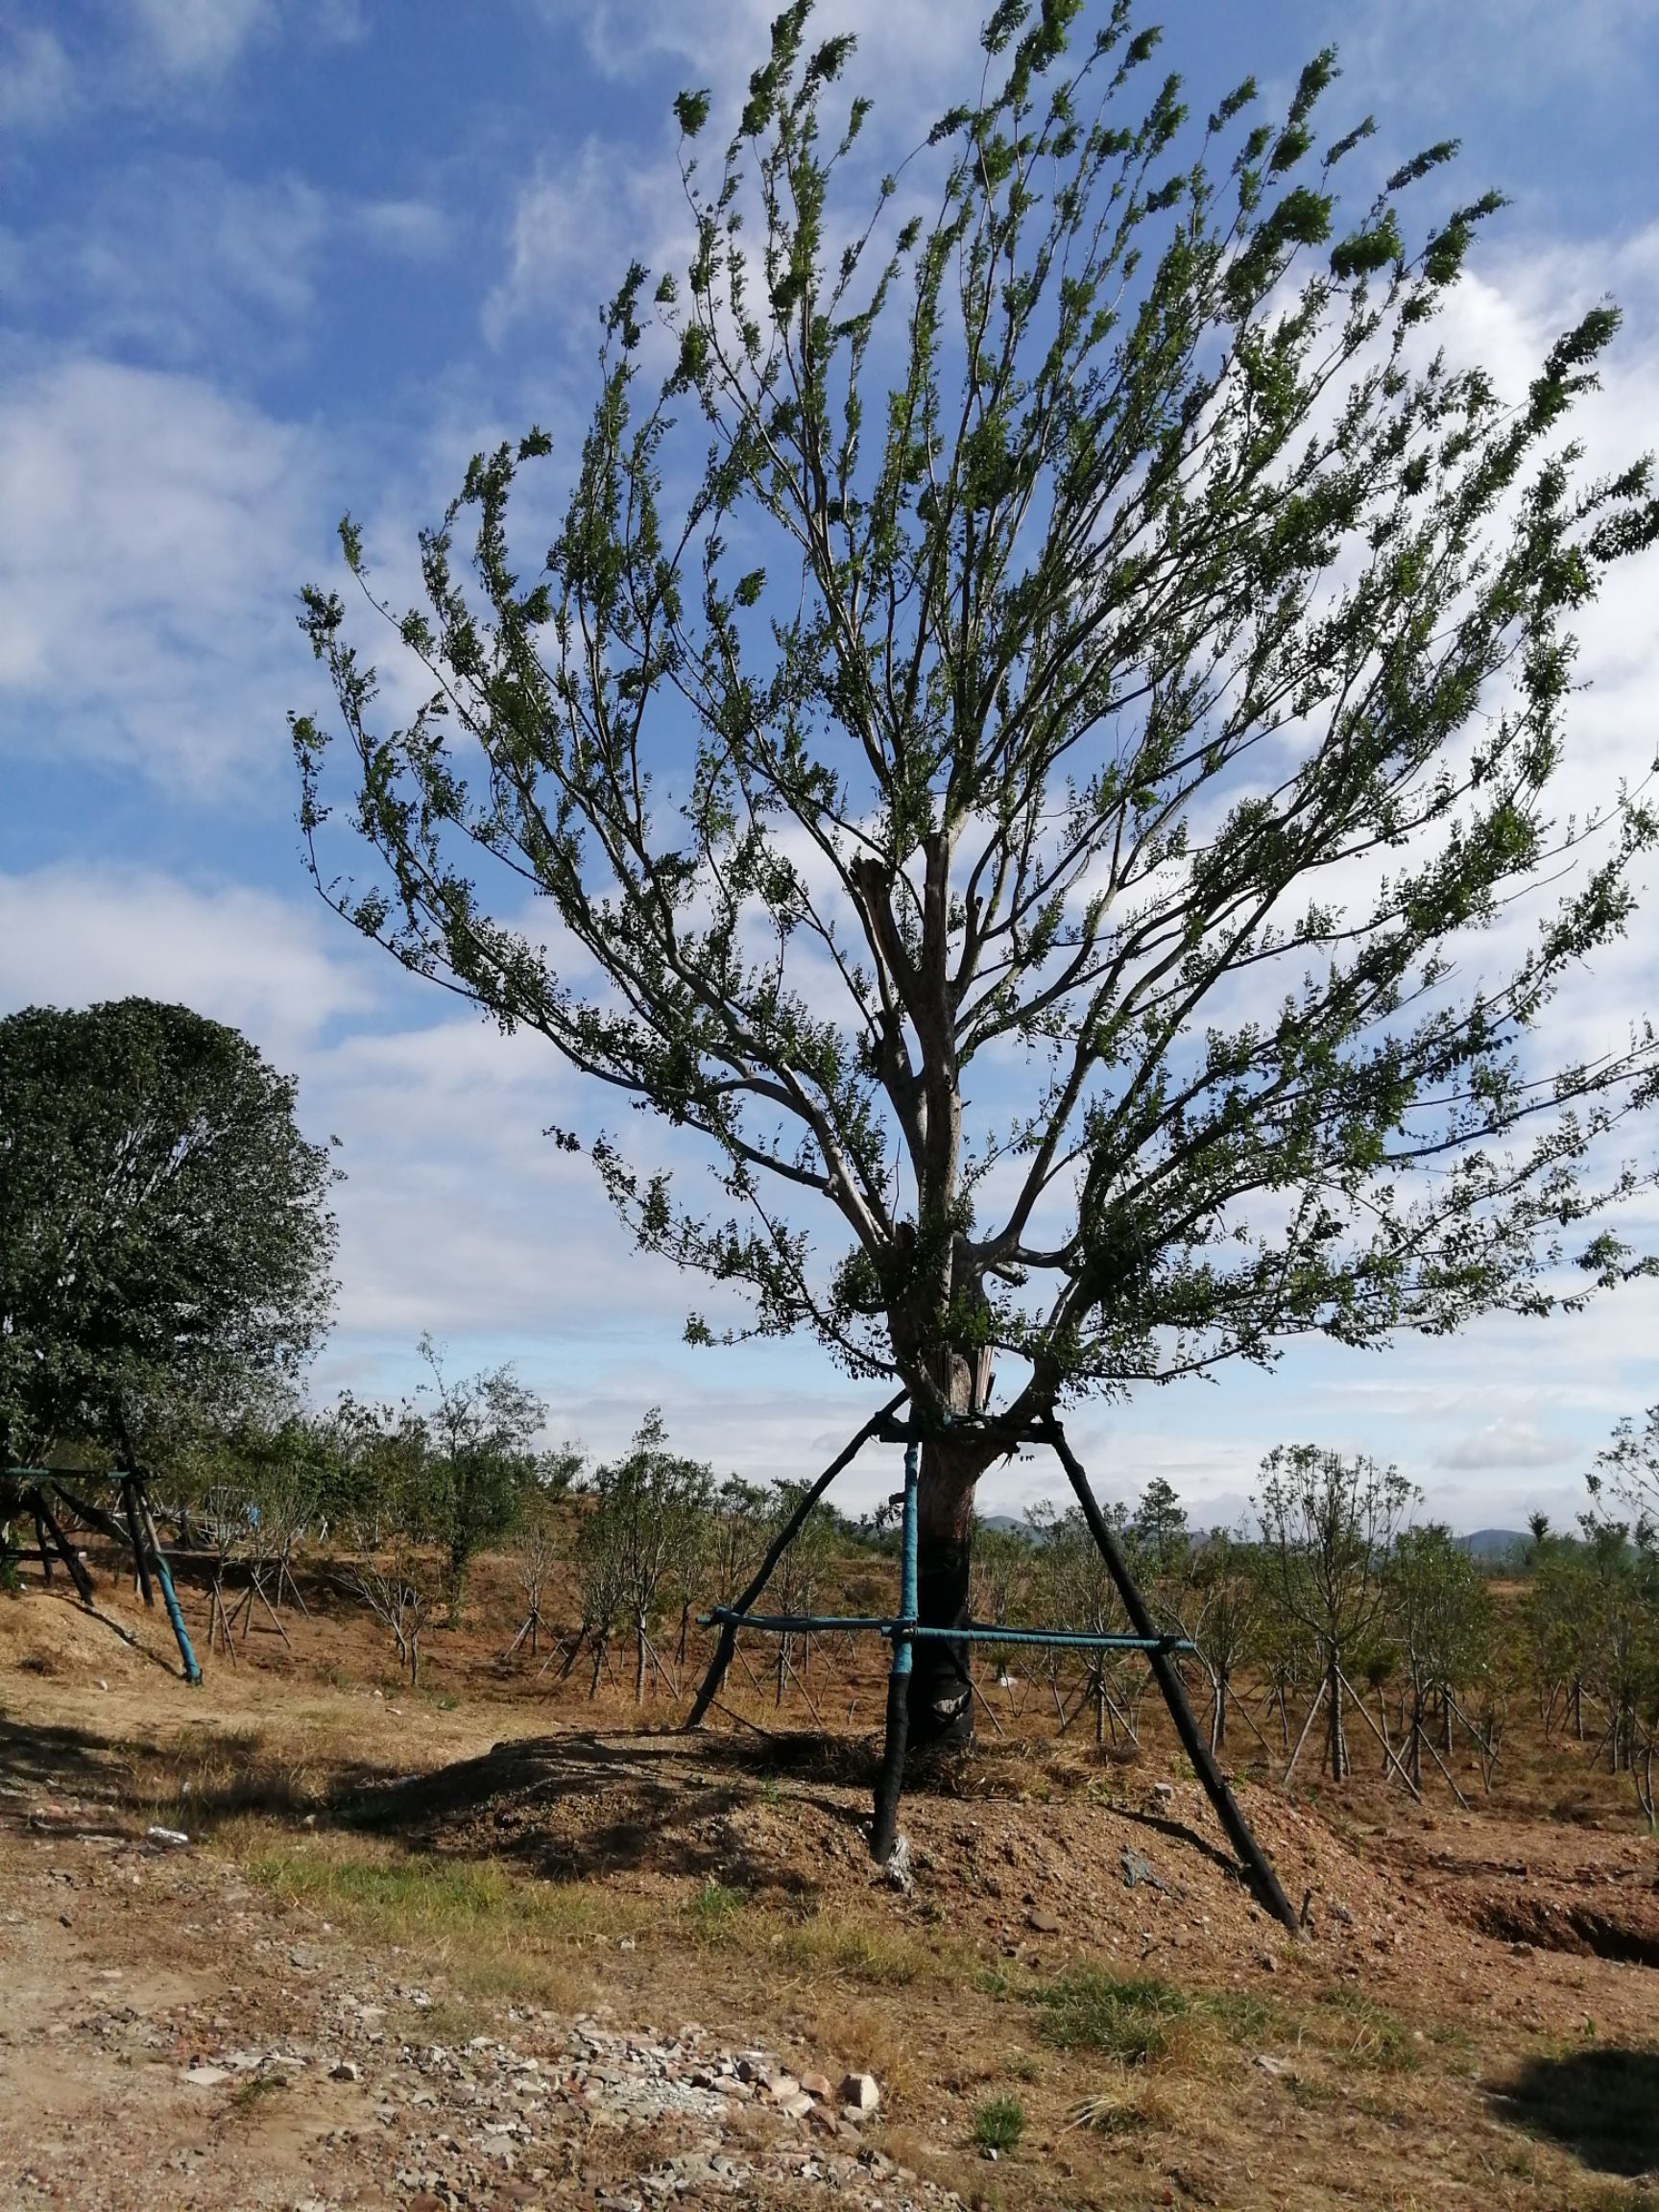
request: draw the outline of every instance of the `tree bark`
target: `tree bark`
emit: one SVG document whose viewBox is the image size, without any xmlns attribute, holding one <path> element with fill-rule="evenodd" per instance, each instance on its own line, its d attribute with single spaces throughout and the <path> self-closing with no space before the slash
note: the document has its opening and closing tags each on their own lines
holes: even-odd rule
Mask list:
<svg viewBox="0 0 1659 2212">
<path fill-rule="evenodd" d="M 988 1462 L 983 1443 L 948 1437 L 924 1444 L 918 1488 L 918 1620 L 923 1625 L 950 1627 L 969 1623 L 974 1503 L 976 1482 Z M 908 1742 L 914 1749 L 963 1745 L 972 1740 L 974 1713 L 967 1642 L 925 1637 L 916 1641 L 908 1701 Z"/>
</svg>

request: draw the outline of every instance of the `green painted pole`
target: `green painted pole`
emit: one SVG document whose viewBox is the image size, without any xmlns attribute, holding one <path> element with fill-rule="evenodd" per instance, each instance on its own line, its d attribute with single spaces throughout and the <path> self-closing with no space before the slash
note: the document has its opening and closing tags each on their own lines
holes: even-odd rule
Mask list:
<svg viewBox="0 0 1659 2212">
<path fill-rule="evenodd" d="M 888 1680 L 883 1761 L 876 1786 L 872 1833 L 872 1856 L 877 1864 L 885 1864 L 894 1848 L 907 1745 L 909 1690 L 913 1666 L 913 1638 L 918 1613 L 918 1491 L 920 1442 L 912 1435 L 905 1449 L 899 1619 L 893 1625 L 893 1655 Z"/>
</svg>

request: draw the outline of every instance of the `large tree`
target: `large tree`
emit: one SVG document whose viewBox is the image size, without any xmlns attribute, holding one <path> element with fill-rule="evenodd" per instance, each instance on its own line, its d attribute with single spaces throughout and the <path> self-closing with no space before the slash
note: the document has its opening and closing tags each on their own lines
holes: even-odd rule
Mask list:
<svg viewBox="0 0 1659 2212">
<path fill-rule="evenodd" d="M 65 1437 L 99 1443 L 129 1467 L 183 1411 L 238 1401 L 276 1378 L 291 1378 L 325 1330 L 333 1287 L 328 1273 L 336 1235 L 325 1198 L 333 1174 L 326 1147 L 306 1141 L 295 1120 L 296 1086 L 236 1030 L 180 1006 L 133 998 L 75 1012 L 36 1006 L 0 1021 L 0 1462 L 25 1463 Z"/>
<path fill-rule="evenodd" d="M 326 847 L 329 730 L 294 720 L 313 868 L 329 901 L 400 957 L 702 1143 L 721 1189 L 710 1212 L 607 1132 L 590 1148 L 609 1191 L 645 1246 L 753 1294 L 759 1331 L 810 1330 L 855 1375 L 901 1378 L 932 1428 L 922 1473 L 923 1618 L 962 1617 L 975 1481 L 1009 1436 L 1077 1392 L 1119 1393 L 1320 1333 L 1357 1346 L 1502 1307 L 1542 1312 L 1629 1271 L 1631 1257 L 1592 1216 L 1633 1181 L 1608 1131 L 1654 1092 L 1654 1040 L 1644 1027 L 1570 1065 L 1539 1029 L 1561 980 L 1623 926 L 1652 812 L 1617 791 L 1554 817 L 1578 609 L 1659 527 L 1647 464 L 1587 481 L 1563 426 L 1619 323 L 1600 305 L 1555 343 L 1518 399 L 1432 349 L 1431 326 L 1497 195 L 1459 204 L 1441 190 L 1452 145 L 1431 147 L 1344 213 L 1336 183 L 1372 131 L 1358 118 L 1322 144 L 1315 117 L 1336 73 L 1326 52 L 1270 121 L 1246 82 L 1196 129 L 1172 78 L 1141 91 L 1158 37 L 1116 6 L 1093 31 L 1079 0 L 995 9 L 980 84 L 855 211 L 865 98 L 830 112 L 853 41 L 808 42 L 805 0 L 781 13 L 724 156 L 701 164 L 708 95 L 676 102 L 693 249 L 683 277 L 631 269 L 606 318 L 598 399 L 550 550 L 527 565 L 509 525 L 514 485 L 551 446 L 540 431 L 473 460 L 456 503 L 421 543 L 425 604 L 402 614 L 374 591 L 349 517 L 346 561 L 428 676 L 426 704 L 388 730 L 337 592 L 307 590 L 302 620 L 333 681 L 369 877 L 338 877 Z M 934 1643 L 918 1651 L 915 1734 L 968 1724 L 960 1654 Z"/>
</svg>

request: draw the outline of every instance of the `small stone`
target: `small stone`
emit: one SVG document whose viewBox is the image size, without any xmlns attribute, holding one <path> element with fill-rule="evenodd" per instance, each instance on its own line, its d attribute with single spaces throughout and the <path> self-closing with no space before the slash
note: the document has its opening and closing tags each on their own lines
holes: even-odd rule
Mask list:
<svg viewBox="0 0 1659 2212">
<path fill-rule="evenodd" d="M 210 2064 L 201 2064 L 185 2070 L 183 2080 L 194 2085 L 204 2087 L 217 2086 L 230 2080 L 232 2077 L 229 2069 Z"/>
<path fill-rule="evenodd" d="M 782 2104 L 787 2103 L 801 2091 L 803 2085 L 796 2077 L 786 2072 L 773 2077 L 766 2084 L 767 2094 L 775 2104 Z"/>
<path fill-rule="evenodd" d="M 1025 1925 L 1036 1933 L 1049 1935 L 1059 1934 L 1063 1925 L 1057 1914 L 1043 1909 L 1032 1909 L 1025 1913 Z"/>
<path fill-rule="evenodd" d="M 880 2104 L 880 2091 L 875 2077 L 868 2073 L 849 2073 L 842 2080 L 839 2091 L 840 2103 L 861 2114 L 873 2112 Z"/>
<path fill-rule="evenodd" d="M 1167 1805 L 1173 1803 L 1175 1796 L 1175 1790 L 1173 1785 L 1166 1781 L 1161 1781 L 1153 1784 L 1151 1792 L 1154 1799 L 1161 1804 Z"/>
<path fill-rule="evenodd" d="M 354 2082 L 360 2079 L 360 2068 L 355 2061 L 344 2060 L 334 2066 L 331 2070 L 329 2079 L 340 2081 Z"/>
</svg>

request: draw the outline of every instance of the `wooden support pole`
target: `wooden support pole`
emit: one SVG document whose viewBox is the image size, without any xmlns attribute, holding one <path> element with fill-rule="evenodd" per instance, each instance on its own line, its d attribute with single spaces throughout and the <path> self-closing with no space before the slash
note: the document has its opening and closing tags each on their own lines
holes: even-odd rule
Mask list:
<svg viewBox="0 0 1659 2212">
<path fill-rule="evenodd" d="M 1343 1672 L 1338 1669 L 1336 1677 L 1348 1690 L 1352 1702 L 1382 1747 L 1387 1764 L 1391 1766 L 1414 1800 L 1421 1801 L 1421 1793 L 1370 1714 L 1363 1700 Z"/>
<path fill-rule="evenodd" d="M 1300 1757 L 1312 1724 L 1323 1704 L 1329 1685 L 1328 1677 L 1322 1673 L 1315 1696 L 1290 1757 L 1282 1780 L 1282 1785 L 1288 1783 Z"/>
<path fill-rule="evenodd" d="M 1169 1652 L 1154 1647 L 1147 1655 L 1184 1749 L 1263 1907 L 1293 1934 L 1299 1931 L 1298 1919 L 1270 1863 L 1242 1815 L 1190 1706 L 1180 1671 Z M 1159 1634 L 1116 1536 L 1100 1510 L 1085 1472 L 1070 1450 L 1059 1421 L 1051 1418 L 1045 1429 L 1063 1465 L 1095 1542 L 1107 1564 L 1137 1635 L 1152 1638 Z"/>
<path fill-rule="evenodd" d="M 147 1549 L 137 1502 L 135 1479 L 129 1474 L 122 1477 L 121 1486 L 131 1547 L 132 1551 L 137 1578 L 143 1601 L 147 1608 L 154 1608 L 155 1600 L 146 1552 Z"/>
<path fill-rule="evenodd" d="M 773 1541 L 754 1577 L 730 1609 L 737 1613 L 749 1612 L 766 1586 L 781 1558 L 810 1512 L 834 1479 L 905 1401 L 909 1393 L 901 1390 L 867 1422 L 804 1495 L 795 1512 Z M 735 1647 L 736 1625 L 729 1621 L 721 1623 L 715 1652 L 684 1726 L 687 1733 L 698 1728 L 722 1684 Z"/>
<path fill-rule="evenodd" d="M 91 1608 L 94 1601 L 91 1580 L 79 1557 L 53 1515 L 43 1496 L 36 1492 L 36 1520 L 50 1536 L 84 1604 Z"/>
</svg>

